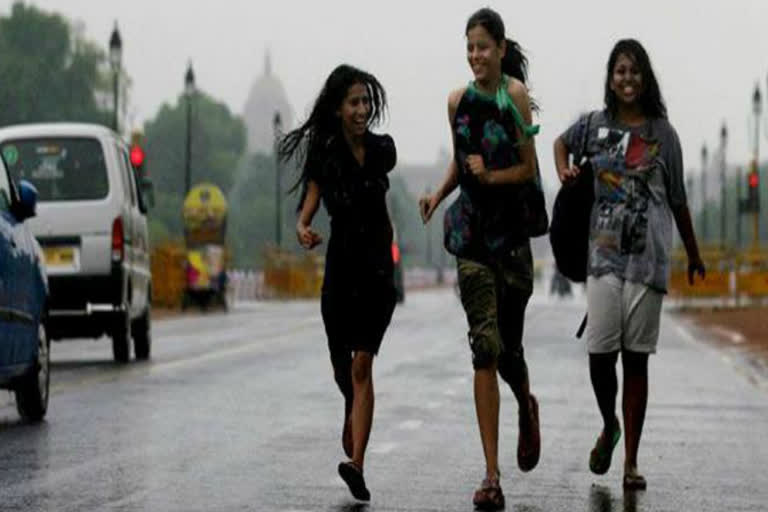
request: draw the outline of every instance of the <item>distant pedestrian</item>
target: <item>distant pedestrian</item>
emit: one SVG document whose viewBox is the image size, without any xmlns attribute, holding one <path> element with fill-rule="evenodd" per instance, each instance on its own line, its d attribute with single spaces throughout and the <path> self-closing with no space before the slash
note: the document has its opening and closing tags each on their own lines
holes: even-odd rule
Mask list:
<svg viewBox="0 0 768 512">
<path fill-rule="evenodd" d="M 587 339 L 591 380 L 604 425 L 589 458 L 589 467 L 595 474 L 604 474 L 609 470 L 613 450 L 621 435 L 621 427 L 615 412 L 618 385 L 615 365 L 621 352 L 623 368 L 623 420 L 625 432 L 625 456 L 623 484 L 626 489 L 645 489 L 647 480 L 638 472 L 638 449 L 645 417 L 648 394 L 648 355 L 656 352 L 663 295 L 667 291 L 674 220 L 688 255 L 688 280 L 693 285 L 694 274 L 705 275 L 689 213 L 683 176 L 683 159 L 678 135 L 668 120 L 666 108 L 647 53 L 638 41 L 626 38 L 615 45 L 608 60 L 605 82 L 604 109 L 583 116 L 554 142 L 556 167 L 561 181 L 567 185 L 584 176 L 594 181 L 595 199 L 591 214 L 587 283 L 588 320 Z M 586 159 L 569 166 L 569 156 L 579 151 L 581 146 L 586 148 Z"/>
<path fill-rule="evenodd" d="M 394 269 L 391 250 L 393 232 L 385 200 L 389 184 L 387 173 L 394 168 L 396 161 L 395 144 L 390 136 L 373 134 L 370 129 L 381 121 L 387 105 L 385 91 L 373 75 L 347 65 L 340 65 L 329 75 L 307 121 L 279 141 L 279 154 L 284 161 L 296 157 L 302 169 L 300 181 L 301 195 L 296 232 L 299 244 L 310 250 L 322 242 L 321 236 L 310 227 L 321 200 L 331 219 L 331 232 L 328 244 L 321 302 L 321 308 L 335 380 L 344 398 L 343 449 L 349 460 L 339 464 L 338 471 L 355 498 L 366 501 L 371 498 L 363 476 L 364 458 L 372 423 L 374 404 L 372 366 L 395 307 Z"/>
<path fill-rule="evenodd" d="M 461 300 L 467 316 L 474 373 L 475 404 L 485 461 L 485 477 L 472 500 L 478 508 L 492 510 L 504 508 L 505 500 L 501 487 L 498 457 L 498 437 L 500 399 L 497 372 L 510 386 L 518 402 L 519 431 L 516 462 L 523 471 L 530 471 L 537 465 L 540 454 L 538 401 L 530 391 L 529 377 L 522 344 L 525 309 L 533 288 L 533 264 L 529 238 L 530 228 L 525 209 L 528 196 L 539 181 L 533 136 L 539 127 L 531 126 L 531 103 L 526 86 L 527 61 L 517 43 L 505 37 L 504 23 L 498 13 L 486 7 L 474 13 L 466 24 L 467 59 L 475 80 L 450 94 L 448 101 L 449 122 L 453 136 L 454 156 L 442 183 L 435 193 L 419 200 L 423 221 L 428 222 L 441 201 L 458 186 L 461 190 L 458 198 L 445 213 L 445 248 L 457 256 L 458 280 Z"/>
</svg>

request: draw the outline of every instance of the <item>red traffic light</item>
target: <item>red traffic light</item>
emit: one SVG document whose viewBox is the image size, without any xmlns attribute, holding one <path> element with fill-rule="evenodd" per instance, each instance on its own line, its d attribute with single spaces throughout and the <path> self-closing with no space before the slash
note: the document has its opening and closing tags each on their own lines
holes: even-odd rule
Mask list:
<svg viewBox="0 0 768 512">
<path fill-rule="evenodd" d="M 136 168 L 141 167 L 145 159 L 145 155 L 144 151 L 141 147 L 137 145 L 132 145 L 130 152 L 130 160 L 132 165 Z"/>
<path fill-rule="evenodd" d="M 753 171 L 749 175 L 748 180 L 748 184 L 750 188 L 757 188 L 759 185 L 759 175 L 758 173 Z"/>
</svg>

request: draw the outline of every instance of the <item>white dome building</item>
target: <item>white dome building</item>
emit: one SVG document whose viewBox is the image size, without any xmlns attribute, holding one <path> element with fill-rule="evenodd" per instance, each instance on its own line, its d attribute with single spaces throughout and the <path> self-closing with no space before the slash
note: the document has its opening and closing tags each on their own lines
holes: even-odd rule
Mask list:
<svg viewBox="0 0 768 512">
<path fill-rule="evenodd" d="M 274 129 L 273 125 L 275 114 L 279 112 L 281 119 L 282 131 L 286 132 L 292 127 L 294 120 L 293 110 L 287 100 L 284 88 L 278 77 L 273 74 L 270 54 L 266 51 L 263 76 L 259 77 L 252 87 L 244 109 L 243 116 L 247 129 L 247 147 L 249 152 L 273 153 Z"/>
</svg>

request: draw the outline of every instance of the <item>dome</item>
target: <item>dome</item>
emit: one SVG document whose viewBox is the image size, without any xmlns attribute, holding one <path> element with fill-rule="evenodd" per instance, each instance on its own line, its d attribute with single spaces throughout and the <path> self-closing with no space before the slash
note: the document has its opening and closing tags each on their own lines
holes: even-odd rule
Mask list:
<svg viewBox="0 0 768 512">
<path fill-rule="evenodd" d="M 247 129 L 248 152 L 273 153 L 274 131 L 273 122 L 276 112 L 280 113 L 283 133 L 293 125 L 293 111 L 287 100 L 284 88 L 280 80 L 272 73 L 271 58 L 268 51 L 265 55 L 263 75 L 257 79 L 251 88 L 244 110 L 243 116 Z"/>
</svg>

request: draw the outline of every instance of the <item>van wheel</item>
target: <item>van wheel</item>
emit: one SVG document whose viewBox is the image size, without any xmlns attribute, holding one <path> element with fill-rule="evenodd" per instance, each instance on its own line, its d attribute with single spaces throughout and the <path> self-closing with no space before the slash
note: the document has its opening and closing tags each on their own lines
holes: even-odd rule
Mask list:
<svg viewBox="0 0 768 512">
<path fill-rule="evenodd" d="M 129 318 L 129 314 L 127 311 L 118 315 L 115 321 L 115 325 L 113 328 L 112 336 L 113 356 L 115 361 L 119 363 L 128 363 L 130 356 L 130 352 L 131 324 Z"/>
<path fill-rule="evenodd" d="M 21 417 L 28 421 L 37 422 L 41 421 L 47 412 L 50 382 L 50 341 L 47 336 L 44 324 L 40 323 L 38 327 L 38 359 L 32 370 L 24 376 L 15 390 L 17 410 Z"/>
<path fill-rule="evenodd" d="M 150 304 L 140 318 L 135 321 L 133 328 L 133 339 L 135 356 L 137 360 L 147 360 L 150 358 L 151 348 L 151 304 Z"/>
</svg>

